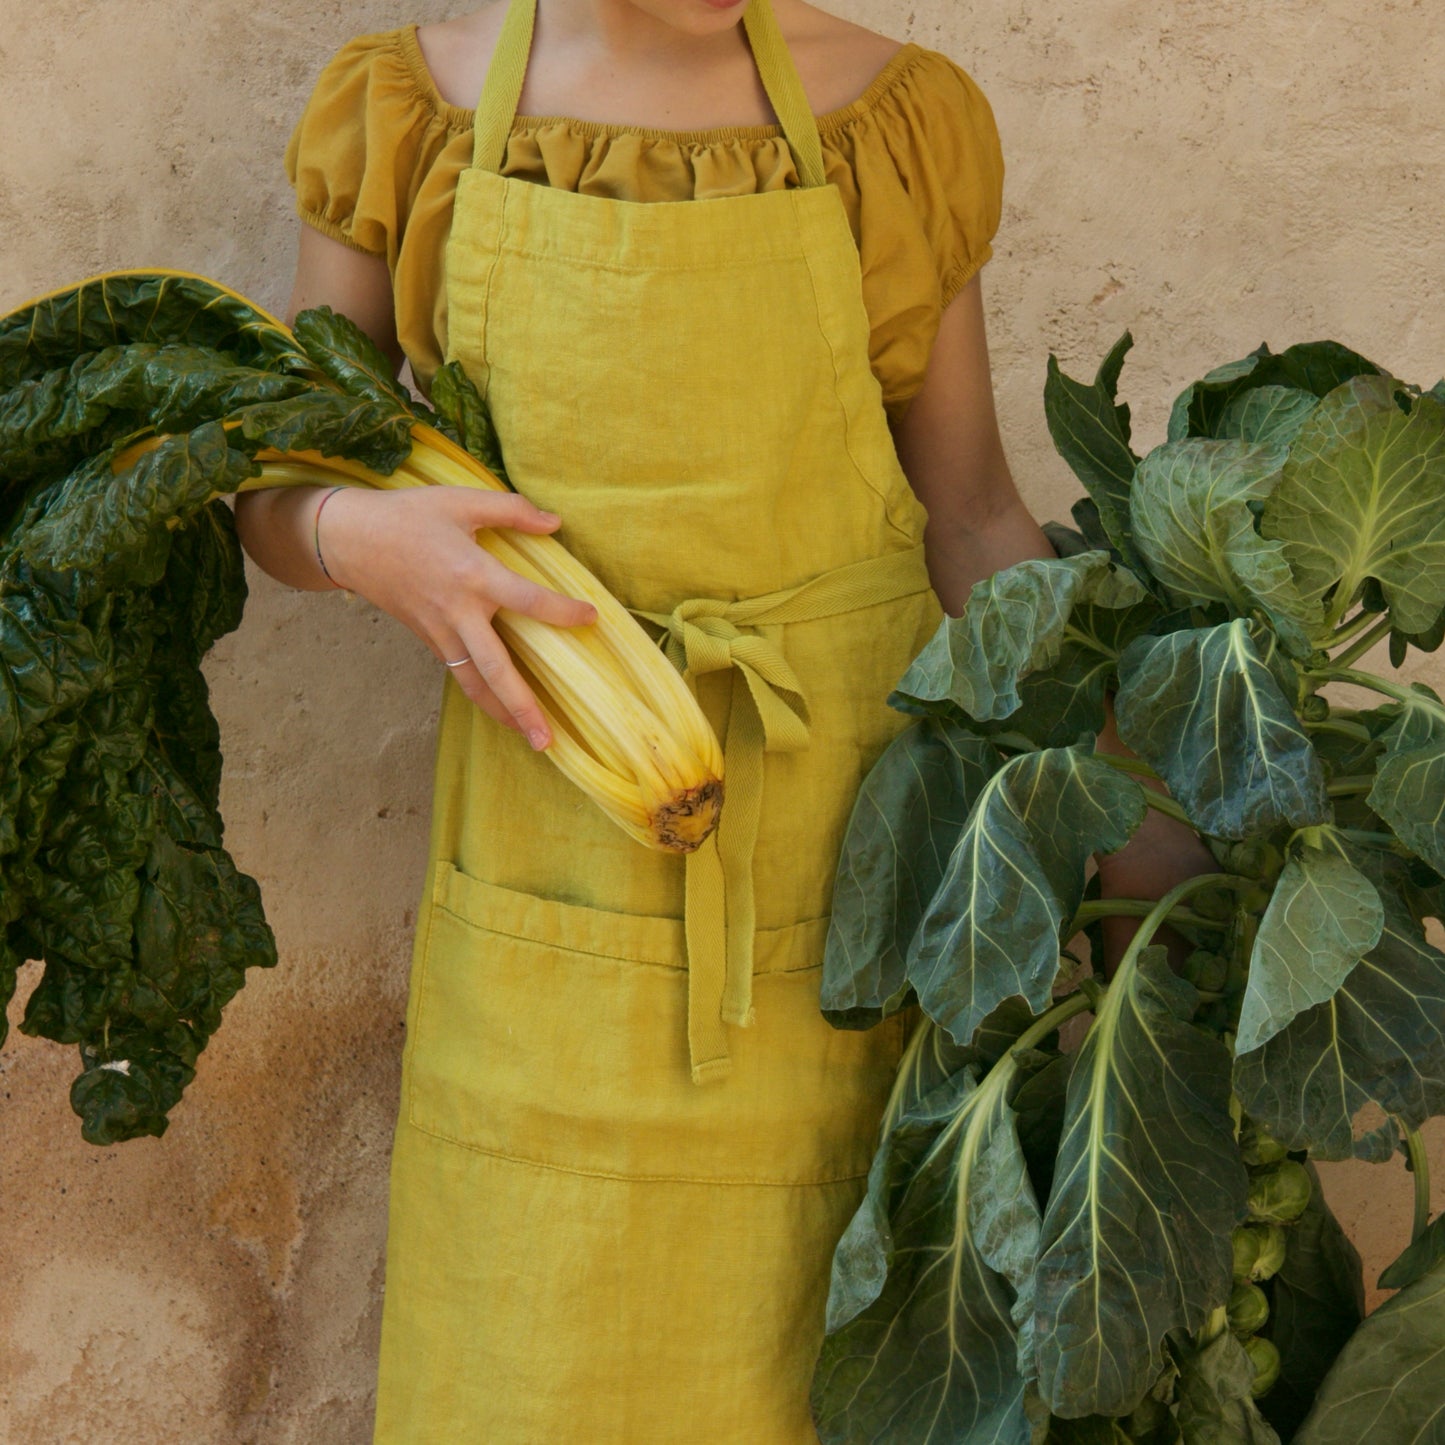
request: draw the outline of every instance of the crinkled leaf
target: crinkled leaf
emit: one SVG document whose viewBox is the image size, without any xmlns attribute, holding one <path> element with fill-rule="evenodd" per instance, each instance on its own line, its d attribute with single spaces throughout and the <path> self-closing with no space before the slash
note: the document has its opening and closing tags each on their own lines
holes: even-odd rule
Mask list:
<svg viewBox="0 0 1445 1445">
<path fill-rule="evenodd" d="M 1310 392 L 1291 386 L 1266 385 L 1243 392 L 1233 397 L 1219 417 L 1214 434 L 1221 438 L 1235 438 L 1251 443 L 1287 448 L 1307 418 L 1319 404 L 1319 398 Z"/>
<path fill-rule="evenodd" d="M 170 435 L 119 474 L 112 474 L 110 455 L 104 454 L 71 476 L 40 519 L 27 529 L 23 546 L 30 561 L 54 569 L 86 569 L 116 583 L 149 585 L 161 579 L 171 546 L 169 522 L 190 517 L 219 494 L 230 493 L 259 469 L 247 454 L 230 446 L 227 432 L 220 422 L 209 422 L 188 433 Z"/>
<path fill-rule="evenodd" d="M 960 1043 L 967 1043 L 980 1023 L 1005 999 L 1020 995 L 1035 1012 L 1046 1007 L 1058 974 L 1060 950 L 1083 895 L 1086 865 L 1093 854 L 1121 849 L 1141 822 L 1147 804 L 1138 782 L 1097 759 L 1087 746 L 1018 755 L 993 774 L 980 793 L 912 942 L 906 971 L 924 1009 Z"/>
<path fill-rule="evenodd" d="M 1306 1009 L 1330 1000 L 1357 963 L 1379 943 L 1385 915 L 1375 885 L 1344 858 L 1315 848 L 1305 848 L 1287 861 L 1258 930 L 1237 1029 L 1236 1051 L 1246 1054 L 1260 1047 Z"/>
<path fill-rule="evenodd" d="M 1226 1331 L 1204 1346 L 1182 1345 L 1175 1350 L 1180 1372 L 1178 1399 L 1178 1422 L 1185 1445 L 1279 1445 L 1279 1437 L 1260 1412 L 1251 1395 L 1254 1367 L 1239 1341 Z"/>
<path fill-rule="evenodd" d="M 942 1445 L 963 1439 L 983 1445 L 1032 1445 L 1042 1437 L 1045 1419 L 1019 1366 L 1019 1320 L 1028 1320 L 1039 1214 L 1007 1100 L 1019 1067 L 1006 1055 L 978 1085 L 971 1069 L 961 1070 L 937 1087 L 887 1136 L 870 1176 L 868 1194 L 839 1246 L 834 1262 L 828 1329 L 813 1384 L 814 1420 L 825 1443 L 906 1440 L 912 1445 Z"/>
<path fill-rule="evenodd" d="M 1445 407 L 1428 398 L 1419 398 L 1407 416 L 1395 402 L 1395 385 L 1389 378 L 1373 377 L 1350 382 L 1328 395 L 1302 428 L 1291 450 L 1280 482 L 1265 504 L 1261 525 L 1265 537 L 1281 541 L 1301 593 L 1309 600 L 1329 601 L 1329 624 L 1339 622 L 1362 592 L 1366 579 L 1378 581 L 1397 627 L 1406 632 L 1424 632 L 1437 622 L 1445 605 Z"/>
<path fill-rule="evenodd" d="M 1432 946 L 1396 889 L 1378 888 L 1385 918 L 1379 943 L 1348 975 L 1331 1000 L 1304 1011 L 1259 1049 L 1239 1055 L 1235 1068 L 1235 1087 L 1247 1112 L 1290 1149 L 1308 1149 L 1315 1158 L 1389 1158 L 1394 1142 L 1393 1129 L 1378 1130 L 1360 1141 L 1355 1139 L 1351 1121 L 1370 1102 L 1400 1119 L 1406 1128 L 1417 1128 L 1436 1113 L 1445 1112 L 1445 955 Z"/>
<path fill-rule="evenodd" d="M 0 579 L 0 755 L 15 762 L 22 739 L 35 733 L 59 714 L 81 701 L 101 680 L 112 664 L 107 639 L 88 628 L 75 609 L 57 607 L 54 597 L 45 591 L 6 587 Z"/>
<path fill-rule="evenodd" d="M 411 433 L 417 419 L 412 412 L 389 401 L 375 401 L 338 392 L 312 391 L 296 398 L 244 408 L 235 415 L 241 426 L 237 440 L 255 451 L 266 446 L 284 452 L 310 451 L 357 460 L 380 474 L 390 474 L 408 458 L 412 450 Z"/>
<path fill-rule="evenodd" d="M 179 343 L 232 354 L 241 364 L 267 370 L 307 373 L 312 366 L 284 326 L 242 297 L 205 278 L 171 271 L 137 270 L 95 277 L 20 307 L 0 319 L 0 393 L 57 368 L 66 367 L 86 353 L 137 343 Z"/>
<path fill-rule="evenodd" d="M 1173 404 L 1167 437 L 1172 442 L 1188 436 L 1223 436 L 1233 434 L 1224 429 L 1225 419 L 1241 397 L 1252 391 L 1281 386 L 1304 391 L 1319 399 L 1354 376 L 1378 374 L 1379 368 L 1361 356 L 1333 341 L 1300 343 L 1277 355 L 1263 345 L 1248 356 L 1215 369 L 1183 392 Z"/>
<path fill-rule="evenodd" d="M 1138 459 L 1131 448 L 1129 409 L 1117 402 L 1117 389 L 1124 358 L 1134 342 L 1126 331 L 1103 361 L 1092 385 L 1084 385 L 1063 374 L 1055 357 L 1050 355 L 1045 392 L 1045 412 L 1053 444 L 1084 485 L 1094 503 L 1104 531 L 1130 571 L 1141 577 L 1148 576 L 1130 534 L 1129 493 Z"/>
<path fill-rule="evenodd" d="M 1317 1171 L 1308 1165 L 1314 1187 L 1304 1213 L 1287 1231 L 1285 1263 L 1270 1283 L 1271 1311 L 1262 1332 L 1281 1353 L 1280 1375 L 1261 1403 L 1261 1412 L 1284 1438 L 1289 1440 L 1309 1410 L 1328 1371 L 1364 1315 L 1364 1285 L 1361 1258 L 1326 1203 Z"/>
<path fill-rule="evenodd" d="M 326 306 L 304 310 L 296 316 L 292 329 L 297 341 L 318 369 L 348 394 L 384 405 L 392 405 L 410 411 L 412 403 L 408 394 L 398 381 L 392 366 L 375 342 L 351 320 Z"/>
<path fill-rule="evenodd" d="M 499 439 L 488 407 L 480 392 L 458 362 L 450 362 L 441 367 L 434 376 L 431 389 L 431 398 L 446 429 L 457 441 L 499 479 L 509 484 Z"/>
<path fill-rule="evenodd" d="M 85 455 L 104 449 L 116 438 L 133 433 L 185 431 L 244 406 L 281 399 L 301 393 L 311 385 L 302 378 L 238 366 L 213 351 L 197 347 L 145 343 L 84 355 L 71 364 L 0 394 L 0 473 L 12 483 L 47 471 L 68 470 Z"/>
<path fill-rule="evenodd" d="M 1247 1185 L 1229 1113 L 1229 1055 L 1220 1042 L 1191 1025 L 1197 992 L 1170 971 L 1164 948 L 1150 947 L 1118 972 L 1081 1047 L 1070 1079 L 1065 1130 L 1043 1227 L 1036 1287 L 1040 1391 L 1056 1415 L 1125 1414 L 1137 1406 L 1162 1368 L 1164 1337 L 1177 1329 L 1195 1330 L 1229 1295 L 1232 1261 L 1230 1231 L 1244 1214 Z"/>
<path fill-rule="evenodd" d="M 133 1138 L 163 1135 L 168 1125 L 168 1113 L 179 1101 L 186 1086 L 195 1078 L 194 1066 L 181 1062 L 174 1053 L 155 1051 L 145 1056 L 102 1063 L 86 1070 L 73 1081 L 70 1092 L 71 1107 L 82 1120 L 82 1137 L 91 1144 L 109 1145 Z"/>
<path fill-rule="evenodd" d="M 1395 722 L 1384 735 L 1385 753 L 1379 762 L 1368 800 L 1370 807 L 1393 828 L 1403 842 L 1438 871 L 1445 871 L 1445 704 L 1430 690 L 1418 684 Z"/>
<path fill-rule="evenodd" d="M 1275 674 L 1243 618 L 1211 628 L 1182 630 L 1159 638 L 1142 638 L 1129 645 L 1120 660 L 1120 687 L 1115 704 L 1120 737 L 1158 772 L 1197 828 L 1218 838 L 1241 839 L 1286 823 L 1298 828 L 1328 821 L 1329 807 L 1322 768 Z"/>
<path fill-rule="evenodd" d="M 1234 440 L 1189 439 L 1155 448 L 1139 465 L 1130 499 L 1134 538 L 1151 571 L 1181 605 L 1193 605 L 1201 600 L 1227 604 L 1236 616 L 1248 616 L 1255 607 L 1261 608 L 1294 654 L 1308 654 L 1323 617 L 1319 604 L 1309 607 L 1296 588 L 1281 544 L 1260 537 L 1252 508 L 1268 495 L 1278 481 L 1285 454 L 1280 448 Z"/>
<path fill-rule="evenodd" d="M 1360 1324 L 1325 1379 L 1313 1408 L 1294 1439 L 1294 1445 L 1358 1445 L 1367 1441 L 1393 1445 L 1434 1445 L 1445 1437 L 1445 1270 L 1435 1270 L 1393 1297 Z"/>
<path fill-rule="evenodd" d="M 1147 598 L 1144 589 L 1132 575 L 1113 566 L 1105 552 L 1090 551 L 1065 559 L 1023 561 L 975 584 L 961 616 L 945 619 L 898 685 L 897 695 L 926 707 L 945 702 L 955 705 L 968 719 L 984 722 L 1011 719 L 1021 706 L 1020 683 L 1029 676 L 1055 667 L 1067 639 L 1092 652 L 1092 639 L 1069 626 L 1076 609 L 1086 602 L 1107 610 L 1129 609 Z"/>
<path fill-rule="evenodd" d="M 837 872 L 823 968 L 820 1005 L 835 1027 L 867 1028 L 902 1005 L 909 992 L 906 961 L 917 929 L 936 892 L 973 803 L 1002 760 L 995 748 L 947 721 L 926 719 L 894 738 L 865 780 L 854 805 Z"/>
<path fill-rule="evenodd" d="M 1405 1288 L 1421 1279 L 1445 1263 L 1445 1215 L 1440 1215 L 1432 1222 L 1420 1237 L 1412 1242 L 1380 1276 L 1379 1283 L 1380 1288 L 1396 1290 Z"/>
</svg>

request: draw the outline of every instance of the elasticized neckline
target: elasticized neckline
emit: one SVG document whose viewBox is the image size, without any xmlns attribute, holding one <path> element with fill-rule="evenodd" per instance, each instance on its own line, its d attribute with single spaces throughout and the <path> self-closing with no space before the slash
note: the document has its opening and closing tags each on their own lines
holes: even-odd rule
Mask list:
<svg viewBox="0 0 1445 1445">
<path fill-rule="evenodd" d="M 776 139 L 784 134 L 778 125 L 727 126 L 700 130 L 669 130 L 622 124 L 587 121 L 571 117 L 518 115 L 513 122 L 512 134 L 560 126 L 586 138 L 626 136 L 687 146 L 702 146 L 733 141 Z M 818 130 L 826 136 L 867 115 L 928 54 L 922 47 L 912 42 L 904 43 L 855 102 L 817 117 Z M 417 40 L 417 25 L 411 24 L 392 33 L 396 46 L 421 100 L 440 117 L 449 129 L 470 130 L 475 122 L 475 110 L 450 104 L 441 96 Z"/>
</svg>

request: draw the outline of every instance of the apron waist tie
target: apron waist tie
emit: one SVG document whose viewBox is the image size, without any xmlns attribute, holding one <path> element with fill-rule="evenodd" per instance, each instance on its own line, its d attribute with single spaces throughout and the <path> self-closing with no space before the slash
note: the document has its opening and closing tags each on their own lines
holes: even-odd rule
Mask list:
<svg viewBox="0 0 1445 1445">
<path fill-rule="evenodd" d="M 783 625 L 819 619 L 901 599 L 929 589 L 922 545 L 841 567 L 788 590 L 734 602 L 690 598 L 668 614 L 641 612 L 634 614 L 662 629 L 667 657 L 691 678 L 737 667 L 747 686 L 734 686 L 724 752 L 725 801 L 717 830 L 685 862 L 685 933 L 688 961 L 688 1036 L 692 1078 L 696 1084 L 725 1077 L 731 1066 L 727 1025 L 746 1027 L 753 1022 L 752 990 L 755 907 L 752 866 L 761 813 L 765 752 L 797 752 L 808 745 L 809 721 L 805 692 L 779 647 Z"/>
</svg>

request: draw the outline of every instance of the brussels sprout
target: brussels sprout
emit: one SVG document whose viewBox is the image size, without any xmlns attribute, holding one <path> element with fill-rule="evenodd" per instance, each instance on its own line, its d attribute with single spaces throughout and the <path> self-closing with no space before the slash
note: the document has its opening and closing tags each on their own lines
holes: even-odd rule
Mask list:
<svg viewBox="0 0 1445 1445">
<path fill-rule="evenodd" d="M 1273 1343 L 1264 1337 L 1256 1335 L 1243 1341 L 1243 1346 L 1254 1369 L 1254 1378 L 1250 1393 L 1256 1398 L 1263 1396 L 1276 1382 L 1280 1373 L 1281 1361 L 1279 1351 Z"/>
<path fill-rule="evenodd" d="M 1284 1263 L 1287 1236 L 1281 1226 L 1271 1224 L 1243 1225 L 1232 1234 L 1233 1258 L 1233 1277 L 1236 1282 L 1262 1281 L 1271 1278 Z"/>
<path fill-rule="evenodd" d="M 1190 955 L 1186 963 L 1186 975 L 1191 983 L 1202 992 L 1215 993 L 1223 991 L 1228 977 L 1230 964 L 1229 958 L 1201 949 L 1196 949 Z"/>
<path fill-rule="evenodd" d="M 1239 1141 L 1243 1162 L 1250 1167 L 1271 1166 L 1284 1160 L 1287 1155 L 1286 1146 L 1276 1140 L 1251 1120 L 1245 1120 L 1240 1132 Z"/>
<path fill-rule="evenodd" d="M 1269 1301 L 1263 1290 L 1254 1283 L 1236 1283 L 1231 1293 L 1227 1306 L 1229 1327 L 1240 1338 L 1251 1336 L 1264 1325 L 1269 1315 Z"/>
<path fill-rule="evenodd" d="M 1262 1240 L 1261 1232 L 1247 1227 L 1235 1229 L 1232 1235 L 1233 1262 L 1232 1275 L 1235 1282 L 1246 1282 L 1252 1279 L 1254 1268 L 1259 1256 Z"/>
<path fill-rule="evenodd" d="M 1288 1158 L 1265 1171 L 1257 1172 L 1251 1179 L 1249 1189 L 1249 1212 L 1253 1220 L 1276 1224 L 1290 1223 L 1298 1219 L 1311 1201 L 1313 1186 L 1308 1172 L 1302 1164 Z"/>
<path fill-rule="evenodd" d="M 1309 695 L 1304 701 L 1300 710 L 1301 717 L 1307 722 L 1318 722 L 1326 720 L 1330 714 L 1330 705 L 1327 699 L 1318 693 Z"/>
</svg>

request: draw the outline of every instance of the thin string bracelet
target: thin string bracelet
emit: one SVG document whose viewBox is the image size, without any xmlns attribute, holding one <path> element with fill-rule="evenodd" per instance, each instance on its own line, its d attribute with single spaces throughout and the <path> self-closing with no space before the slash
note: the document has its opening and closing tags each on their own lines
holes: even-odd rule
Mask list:
<svg viewBox="0 0 1445 1445">
<path fill-rule="evenodd" d="M 334 487 L 323 497 L 316 510 L 313 526 L 313 542 L 317 561 L 323 574 L 333 587 L 339 590 L 347 591 L 331 575 L 322 554 L 319 537 L 319 533 L 321 514 L 327 503 L 338 492 L 348 488 L 343 484 Z"/>
</svg>

